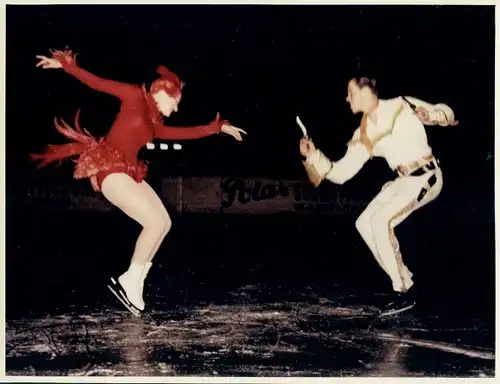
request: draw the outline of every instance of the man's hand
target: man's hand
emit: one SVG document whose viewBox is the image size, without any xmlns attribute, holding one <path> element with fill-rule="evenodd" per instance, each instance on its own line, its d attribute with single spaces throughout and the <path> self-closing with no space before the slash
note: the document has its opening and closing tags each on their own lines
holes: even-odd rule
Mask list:
<svg viewBox="0 0 500 384">
<path fill-rule="evenodd" d="M 415 112 L 420 121 L 424 123 L 429 122 L 429 115 L 428 111 L 424 108 L 423 107 L 420 107 L 416 108 Z"/>
<path fill-rule="evenodd" d="M 421 107 L 417 107 L 419 108 L 416 108 L 415 112 L 420 121 L 424 123 L 428 123 L 430 119 L 430 117 L 428 112 L 425 108 Z M 458 124 L 458 121 L 454 121 L 447 124 L 449 126 L 454 126 Z"/>
<path fill-rule="evenodd" d="M 302 156 L 307 157 L 308 157 L 313 154 L 316 150 L 316 148 L 312 141 L 308 138 L 307 137 L 303 137 L 300 141 L 300 152 Z"/>
</svg>

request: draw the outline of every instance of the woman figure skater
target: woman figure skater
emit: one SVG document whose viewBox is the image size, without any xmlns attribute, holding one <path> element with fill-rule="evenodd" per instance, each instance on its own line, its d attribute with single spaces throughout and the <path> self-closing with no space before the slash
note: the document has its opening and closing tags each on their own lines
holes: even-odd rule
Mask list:
<svg viewBox="0 0 500 384">
<path fill-rule="evenodd" d="M 55 161 L 60 163 L 62 159 L 77 156 L 74 174 L 75 179 L 89 178 L 94 190 L 103 194 L 106 199 L 140 224 L 143 228 L 137 240 L 129 268 L 116 280 L 112 278 L 109 288 L 132 313 L 139 315 L 144 309 L 143 292 L 144 282 L 151 267 L 154 256 L 171 227 L 171 219 L 160 198 L 144 179 L 147 171 L 146 165 L 138 159 L 138 152 L 147 143 L 155 138 L 169 140 L 181 140 L 196 139 L 223 132 L 232 136 L 239 141 L 246 132 L 231 125 L 217 115 L 216 119 L 207 125 L 186 128 L 165 126 L 162 121 L 163 116 L 167 117 L 177 110 L 180 101 L 183 84 L 176 75 L 163 66 L 158 67 L 159 77 L 151 85 L 149 90 L 143 85 L 134 85 L 101 78 L 79 67 L 71 50 L 50 50 L 52 57 L 36 56 L 39 61 L 36 66 L 45 69 L 62 69 L 93 89 L 112 95 L 120 99 L 121 108 L 107 136 L 97 141 L 88 131 L 82 131 L 78 123 L 79 112 L 76 116 L 74 129 L 64 122 L 60 125 L 55 118 L 55 129 L 74 142 L 58 145 L 49 145 L 42 154 L 31 154 L 32 160 L 40 160 L 39 168 Z"/>
</svg>

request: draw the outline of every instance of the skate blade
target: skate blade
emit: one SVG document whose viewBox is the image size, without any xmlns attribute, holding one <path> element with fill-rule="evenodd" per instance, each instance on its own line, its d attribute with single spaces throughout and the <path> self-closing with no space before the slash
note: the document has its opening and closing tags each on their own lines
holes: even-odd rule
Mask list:
<svg viewBox="0 0 500 384">
<path fill-rule="evenodd" d="M 414 307 L 416 303 L 413 303 L 402 308 L 395 310 L 394 310 L 383 312 L 379 315 L 379 317 L 383 317 L 392 315 L 400 313 L 408 310 Z"/>
<path fill-rule="evenodd" d="M 120 301 L 131 313 L 138 317 L 142 316 L 141 315 L 140 311 L 133 306 L 132 304 L 127 302 L 129 300 L 124 299 L 119 292 L 116 291 L 110 284 L 107 285 L 110 290 Z"/>
<path fill-rule="evenodd" d="M 114 287 L 115 287 L 115 291 L 117 291 L 125 302 L 130 306 L 137 311 L 141 313 L 143 311 L 132 303 L 127 296 L 125 291 L 119 282 L 112 277 L 110 280 L 111 280 L 113 288 Z"/>
<path fill-rule="evenodd" d="M 136 309 L 134 308 L 123 299 L 120 294 L 115 291 L 109 284 L 108 287 L 112 293 L 116 296 L 125 307 L 128 310 L 134 315 L 138 317 L 142 316 L 141 315 L 140 312 Z"/>
</svg>

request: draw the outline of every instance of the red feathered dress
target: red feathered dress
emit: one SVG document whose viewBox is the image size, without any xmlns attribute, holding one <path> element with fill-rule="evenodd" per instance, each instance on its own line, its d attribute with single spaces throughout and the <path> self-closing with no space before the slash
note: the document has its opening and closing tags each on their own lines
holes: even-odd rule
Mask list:
<svg viewBox="0 0 500 384">
<path fill-rule="evenodd" d="M 65 158 L 77 156 L 74 177 L 78 179 L 89 177 L 95 180 L 97 185 L 96 191 L 100 191 L 104 178 L 110 174 L 118 172 L 124 172 L 131 176 L 136 182 L 141 182 L 147 174 L 147 166 L 138 159 L 138 152 L 146 143 L 156 138 L 168 140 L 181 140 L 196 139 L 219 133 L 223 125 L 229 122 L 219 119 L 219 114 L 214 121 L 207 125 L 184 128 L 167 126 L 162 123 L 161 116 L 152 97 L 143 86 L 134 85 L 101 78 L 81 68 L 77 64 L 71 51 L 53 51 L 53 57 L 60 61 L 65 72 L 70 74 L 91 88 L 115 96 L 121 100 L 121 108 L 111 128 L 106 137 L 97 140 L 87 131 L 82 131 L 78 123 L 79 111 L 76 116 L 74 129 L 63 121 L 61 126 L 55 119 L 56 130 L 75 142 L 59 145 L 49 145 L 43 154 L 31 154 L 32 159 L 41 161 L 38 167 L 42 167 L 54 161 L 60 161 Z"/>
</svg>

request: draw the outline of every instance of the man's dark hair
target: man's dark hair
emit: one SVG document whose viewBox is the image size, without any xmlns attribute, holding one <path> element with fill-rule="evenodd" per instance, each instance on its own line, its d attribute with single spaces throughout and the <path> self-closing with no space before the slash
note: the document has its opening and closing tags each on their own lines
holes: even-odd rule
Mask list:
<svg viewBox="0 0 500 384">
<path fill-rule="evenodd" d="M 376 80 L 377 79 L 364 76 L 361 76 L 357 77 L 353 77 L 352 79 L 359 88 L 362 88 L 367 87 L 376 95 L 378 95 L 378 90 L 376 86 Z"/>
</svg>

